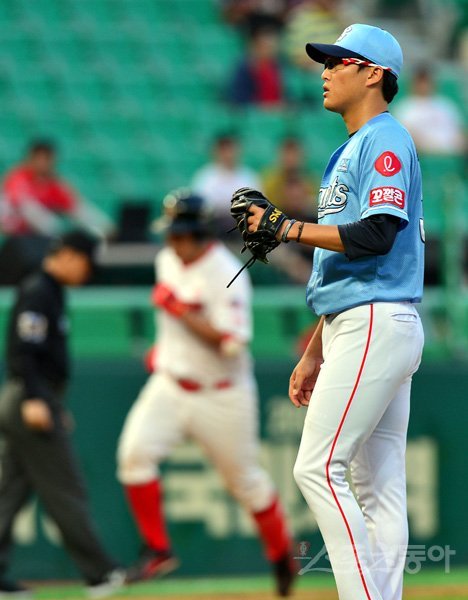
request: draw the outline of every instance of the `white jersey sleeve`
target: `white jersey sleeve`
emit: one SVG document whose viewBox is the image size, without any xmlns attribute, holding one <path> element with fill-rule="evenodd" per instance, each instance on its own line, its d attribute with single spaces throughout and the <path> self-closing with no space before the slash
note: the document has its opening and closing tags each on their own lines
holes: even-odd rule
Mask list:
<svg viewBox="0 0 468 600">
<path fill-rule="evenodd" d="M 241 267 L 234 258 L 226 254 L 224 258 L 224 267 L 221 278 L 219 275 L 213 286 L 213 293 L 210 299 L 209 308 L 210 320 L 213 327 L 225 334 L 234 337 L 242 342 L 247 343 L 251 340 L 252 334 L 251 299 L 252 294 L 250 282 L 247 274 L 243 273 L 238 277 L 231 287 L 225 287 Z"/>
</svg>

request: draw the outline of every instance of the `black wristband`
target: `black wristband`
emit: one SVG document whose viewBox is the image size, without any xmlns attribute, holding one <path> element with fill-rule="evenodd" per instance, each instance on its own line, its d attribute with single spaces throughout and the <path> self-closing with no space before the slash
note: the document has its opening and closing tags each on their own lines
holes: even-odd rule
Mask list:
<svg viewBox="0 0 468 600">
<path fill-rule="evenodd" d="M 306 222 L 302 221 L 299 226 L 298 231 L 297 237 L 296 238 L 296 242 L 299 243 L 303 230 L 305 223 Z"/>
</svg>

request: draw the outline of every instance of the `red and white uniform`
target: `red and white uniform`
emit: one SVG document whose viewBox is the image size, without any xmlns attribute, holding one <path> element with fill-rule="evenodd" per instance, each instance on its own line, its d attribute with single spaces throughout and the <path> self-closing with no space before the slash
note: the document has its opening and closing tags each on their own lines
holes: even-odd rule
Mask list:
<svg viewBox="0 0 468 600">
<path fill-rule="evenodd" d="M 200 383 L 204 387 L 212 387 L 221 381 L 252 382 L 251 361 L 247 345 L 252 335 L 251 315 L 250 311 L 251 289 L 247 276 L 242 278 L 238 286 L 226 287 L 228 273 L 235 273 L 239 266 L 237 261 L 221 243 L 213 243 L 202 257 L 193 263 L 185 265 L 170 248 L 165 248 L 159 253 L 156 265 L 158 280 L 173 290 L 178 299 L 209 321 L 212 326 L 234 340 L 242 344 L 242 349 L 232 357 L 226 356 L 201 341 L 179 320 L 162 311 L 157 312 L 158 370 L 168 373 L 175 377 L 184 378 Z"/>
<path fill-rule="evenodd" d="M 159 477 L 158 464 L 187 436 L 200 443 L 223 477 L 230 492 L 253 514 L 264 510 L 274 502 L 275 493 L 271 480 L 258 463 L 258 420 L 257 393 L 248 346 L 252 330 L 250 305 L 251 289 L 248 276 L 242 273 L 231 288 L 225 287 L 240 268 L 240 264 L 222 244 L 215 242 L 198 260 L 185 265 L 170 247 L 164 248 L 156 258 L 157 281 L 169 287 L 178 299 L 197 311 L 216 329 L 227 334 L 223 352 L 203 341 L 186 326 L 183 321 L 162 310 L 157 312 L 157 372 L 151 376 L 138 397 L 127 418 L 120 440 L 118 452 L 118 473 L 120 481 L 127 486 L 142 485 Z"/>
</svg>

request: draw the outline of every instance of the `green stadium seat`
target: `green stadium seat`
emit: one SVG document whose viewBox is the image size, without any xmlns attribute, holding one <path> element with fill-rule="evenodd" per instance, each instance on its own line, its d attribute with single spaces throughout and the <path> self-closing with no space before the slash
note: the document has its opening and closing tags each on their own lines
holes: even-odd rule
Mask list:
<svg viewBox="0 0 468 600">
<path fill-rule="evenodd" d="M 30 35 L 15 29 L 11 27 L 7 27 L 0 31 L 2 42 L 2 58 L 8 58 L 16 65 L 21 65 L 21 67 L 30 67 L 38 61 L 39 53 L 39 45 L 37 39 Z"/>
<path fill-rule="evenodd" d="M 322 93 L 322 83 L 320 79 L 320 73 L 313 71 L 305 71 L 298 68 L 289 67 L 284 70 L 284 83 L 287 98 L 292 102 L 305 109 L 321 109 L 323 100 Z"/>
<path fill-rule="evenodd" d="M 18 4 L 13 0 L 3 0 L 0 4 L 0 28 L 4 25 L 9 26 L 18 19 Z"/>
<path fill-rule="evenodd" d="M 52 61 L 57 60 L 57 57 L 72 69 L 77 70 L 84 70 L 92 53 L 90 42 L 85 39 L 80 39 L 76 36 L 66 35 L 63 32 L 55 37 L 40 40 L 41 51 L 45 61 L 50 60 Z"/>
<path fill-rule="evenodd" d="M 170 21 L 171 17 L 173 17 L 173 9 L 172 2 L 155 2 L 152 0 L 120 0 L 121 6 L 121 10 L 128 13 L 133 13 L 139 15 L 143 15 L 149 23 L 153 25 L 156 23 L 166 23 Z"/>
<path fill-rule="evenodd" d="M 37 0 L 16 0 L 17 8 L 21 12 L 21 16 L 26 19 L 29 17 L 38 18 L 47 24 L 58 21 L 59 22 L 63 22 L 68 16 L 67 9 L 67 3 L 62 0 L 49 0 L 41 2 L 37 2 Z"/>
<path fill-rule="evenodd" d="M 138 68 L 146 58 L 145 48 L 140 43 L 129 39 L 123 45 L 122 40 L 122 34 L 116 31 L 113 35 L 105 38 L 101 37 L 98 39 L 94 40 L 94 46 L 95 56 L 102 61 L 112 61 L 120 66 L 121 69 L 127 69 L 127 75 L 131 75 L 133 70 Z"/>
<path fill-rule="evenodd" d="M 175 17 L 182 22 L 188 21 L 191 22 L 195 22 L 199 25 L 205 25 L 208 23 L 217 23 L 219 20 L 219 16 L 220 6 L 210 0 L 201 1 L 185 0 L 173 0 L 174 14 Z"/>
<path fill-rule="evenodd" d="M 104 25 L 111 23 L 117 23 L 124 18 L 125 14 L 122 10 L 122 4 L 117 0 L 68 0 L 69 11 L 74 18 L 83 18 L 91 20 L 100 25 Z"/>
<path fill-rule="evenodd" d="M 455 218 L 465 224 L 464 229 L 468 233 L 468 210 L 466 200 L 466 189 L 462 184 L 462 158 L 452 156 L 420 156 L 423 186 L 423 199 L 425 230 L 428 235 L 442 235 L 446 226 L 447 210 L 455 210 Z"/>
<path fill-rule="evenodd" d="M 61 91 L 63 100 L 68 100 L 72 102 L 81 102 L 88 105 L 93 110 L 99 111 L 101 110 L 105 111 L 114 97 L 112 87 L 108 80 L 103 79 L 97 74 L 90 72 L 70 78 L 64 78 Z"/>
<path fill-rule="evenodd" d="M 39 76 L 35 73 L 24 73 L 18 73 L 18 77 L 11 81 L 11 90 L 20 102 L 23 96 L 37 106 L 39 112 L 46 114 L 53 113 L 54 108 L 57 104 L 57 88 L 53 82 L 43 76 Z"/>
</svg>

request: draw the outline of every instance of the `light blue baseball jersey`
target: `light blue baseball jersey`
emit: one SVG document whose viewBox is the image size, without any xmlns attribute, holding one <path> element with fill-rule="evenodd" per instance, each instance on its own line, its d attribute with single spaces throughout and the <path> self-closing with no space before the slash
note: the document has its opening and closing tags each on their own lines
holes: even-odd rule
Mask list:
<svg viewBox="0 0 468 600">
<path fill-rule="evenodd" d="M 333 153 L 324 173 L 318 199 L 318 215 L 320 224 L 337 225 L 355 222 L 375 214 L 395 215 L 401 219 L 397 235 L 392 248 L 388 254 L 363 257 L 350 261 L 344 253 L 317 248 L 314 254 L 313 270 L 307 288 L 307 303 L 317 315 L 336 313 L 352 307 L 375 302 L 421 301 L 423 286 L 424 256 L 424 238 L 421 173 L 415 146 L 407 130 L 388 113 L 383 113 L 370 120 Z"/>
</svg>

